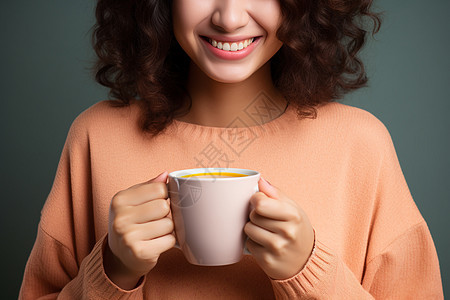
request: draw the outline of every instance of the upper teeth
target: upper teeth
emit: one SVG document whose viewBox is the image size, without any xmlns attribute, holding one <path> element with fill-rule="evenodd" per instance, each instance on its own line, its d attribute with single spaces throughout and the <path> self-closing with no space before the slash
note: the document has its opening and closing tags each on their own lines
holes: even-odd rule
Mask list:
<svg viewBox="0 0 450 300">
<path fill-rule="evenodd" d="M 235 42 L 229 43 L 230 42 L 225 42 L 217 41 L 213 39 L 209 39 L 209 42 L 212 46 L 225 51 L 236 51 L 241 50 L 249 46 L 254 40 L 254 38 L 250 38 L 242 41 Z"/>
</svg>

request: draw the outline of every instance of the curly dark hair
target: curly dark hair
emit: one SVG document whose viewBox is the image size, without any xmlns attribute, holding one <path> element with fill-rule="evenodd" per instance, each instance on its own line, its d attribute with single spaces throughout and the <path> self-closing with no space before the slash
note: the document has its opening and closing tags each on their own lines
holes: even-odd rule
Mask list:
<svg viewBox="0 0 450 300">
<path fill-rule="evenodd" d="M 140 125 L 143 131 L 156 135 L 164 130 L 176 116 L 176 112 L 183 106 L 187 93 L 185 86 L 190 59 L 178 44 L 173 34 L 171 10 L 172 0 L 98 0 L 96 11 L 97 22 L 94 27 L 93 36 L 93 46 L 98 58 L 94 69 L 96 81 L 110 89 L 110 96 L 119 100 L 114 102 L 116 106 L 128 106 L 131 100 L 138 99 L 143 109 Z M 272 80 L 289 104 L 296 107 L 299 117 L 316 117 L 316 105 L 337 100 L 346 93 L 366 85 L 367 79 L 363 63 L 357 55 L 365 43 L 367 33 L 375 34 L 379 29 L 381 23 L 379 14 L 370 11 L 372 0 L 280 0 L 283 21 L 276 35 L 284 45 L 271 59 Z M 366 19 L 373 21 L 368 26 Z"/>
</svg>

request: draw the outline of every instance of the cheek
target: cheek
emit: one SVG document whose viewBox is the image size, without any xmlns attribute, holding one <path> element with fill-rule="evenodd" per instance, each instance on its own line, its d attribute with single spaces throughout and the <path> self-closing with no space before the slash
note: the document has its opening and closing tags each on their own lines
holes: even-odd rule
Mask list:
<svg viewBox="0 0 450 300">
<path fill-rule="evenodd" d="M 278 38 L 277 36 L 277 32 L 280 25 L 280 22 L 276 19 L 268 19 L 270 18 L 266 19 L 264 23 L 260 23 L 265 29 L 267 33 L 267 40 L 266 40 L 268 48 L 275 52 L 279 50 L 283 44 Z"/>
<path fill-rule="evenodd" d="M 207 9 L 208 9 L 205 5 L 201 5 L 198 0 L 175 0 L 172 7 L 172 11 L 173 29 L 175 37 L 181 46 L 184 48 L 188 47 L 189 48 L 196 47 L 196 35 L 197 29 L 202 23 L 206 18 Z"/>
<path fill-rule="evenodd" d="M 193 1 L 187 0 L 174 0 L 172 7 L 172 13 L 173 27 L 174 33 L 177 39 L 177 40 L 181 39 L 185 40 L 190 31 L 194 30 L 196 19 L 196 14 L 194 9 L 192 9 Z"/>
<path fill-rule="evenodd" d="M 266 0 L 258 5 L 253 5 L 251 9 L 254 9 L 254 16 L 256 17 L 258 24 L 262 27 L 267 31 L 269 35 L 276 34 L 277 29 L 278 29 L 282 22 L 282 17 L 280 5 L 278 0 Z"/>
<path fill-rule="evenodd" d="M 196 45 L 192 43 L 192 39 L 190 38 L 192 35 L 189 31 L 187 25 L 184 21 L 183 19 L 178 18 L 176 21 L 174 18 L 173 25 L 173 31 L 175 39 L 184 51 L 184 52 L 190 56 L 191 56 L 192 49 Z"/>
<path fill-rule="evenodd" d="M 202 2 L 207 2 L 209 1 L 199 0 L 174 0 L 172 6 L 172 17 L 174 26 L 180 30 L 191 31 L 205 19 L 210 8 L 211 4 L 206 4 Z"/>
</svg>

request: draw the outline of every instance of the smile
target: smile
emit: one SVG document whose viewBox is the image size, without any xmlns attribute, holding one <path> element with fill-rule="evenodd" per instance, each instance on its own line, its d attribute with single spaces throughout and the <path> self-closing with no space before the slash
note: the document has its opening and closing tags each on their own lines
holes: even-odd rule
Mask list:
<svg viewBox="0 0 450 300">
<path fill-rule="evenodd" d="M 246 39 L 241 41 L 233 42 L 216 41 L 216 40 L 209 38 L 208 41 L 212 46 L 218 49 L 225 51 L 233 51 L 233 52 L 242 50 L 246 48 L 252 44 L 255 39 L 255 38 Z"/>
<path fill-rule="evenodd" d="M 211 37 L 201 36 L 201 39 L 206 48 L 207 51 L 216 57 L 223 60 L 238 60 L 243 59 L 250 55 L 260 43 L 262 37 L 260 36 L 255 37 L 246 39 L 238 40 L 230 40 L 226 41 L 217 39 L 217 40 Z"/>
</svg>

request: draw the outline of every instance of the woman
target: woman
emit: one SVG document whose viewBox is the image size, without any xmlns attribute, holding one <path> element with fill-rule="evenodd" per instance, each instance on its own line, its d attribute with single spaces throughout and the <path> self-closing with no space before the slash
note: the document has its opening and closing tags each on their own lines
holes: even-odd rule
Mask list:
<svg viewBox="0 0 450 300">
<path fill-rule="evenodd" d="M 374 33 L 379 29 L 379 18 L 369 10 L 372 1 L 339 1 L 213 0 L 123 1 L 99 0 L 94 47 L 98 55 L 97 80 L 111 89 L 111 93 L 119 101 L 103 101 L 83 112 L 72 124 L 62 155 L 52 190 L 43 209 L 37 238 L 26 268 L 20 298 L 109 299 L 193 298 L 260 299 L 320 298 L 327 299 L 443 298 L 437 255 L 428 228 L 413 201 L 402 173 L 389 133 L 380 121 L 367 112 L 334 102 L 345 93 L 363 86 L 367 81 L 363 66 L 357 55 L 365 41 L 364 16 L 374 21 Z M 252 253 L 233 266 L 203 267 L 190 265 L 176 248 L 166 186 L 167 171 L 193 167 L 236 167 L 258 170 L 263 176 L 251 201 L 253 205 L 245 231 L 248 237 L 247 248 Z"/>
</svg>

